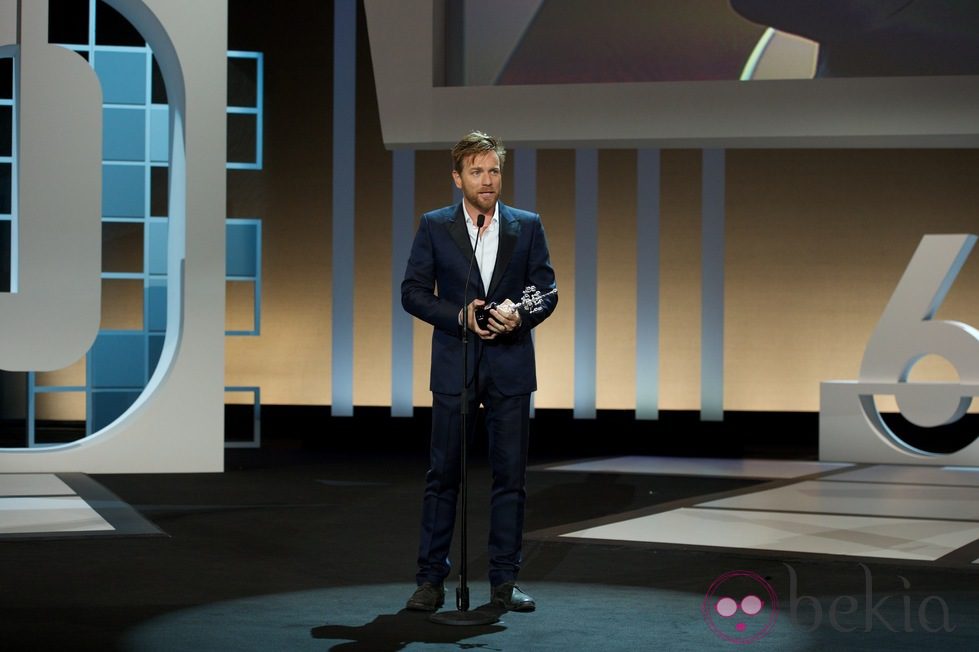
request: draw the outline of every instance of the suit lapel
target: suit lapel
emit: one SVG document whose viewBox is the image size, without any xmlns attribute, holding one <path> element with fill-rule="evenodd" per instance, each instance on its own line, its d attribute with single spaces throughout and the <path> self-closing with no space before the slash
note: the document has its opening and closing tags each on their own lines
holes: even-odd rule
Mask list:
<svg viewBox="0 0 979 652">
<path fill-rule="evenodd" d="M 467 263 L 473 254 L 473 250 L 461 203 L 459 203 L 448 226 L 449 231 L 452 238 L 456 243 L 460 250 L 464 255 Z"/>
<path fill-rule="evenodd" d="M 457 207 L 452 219 L 448 225 L 450 234 L 464 256 L 467 264 L 473 259 L 473 247 L 461 202 Z M 478 265 L 474 265 L 470 268 L 470 283 L 475 277 L 476 285 L 476 292 L 483 297 L 487 296 L 483 287 L 480 274 L 478 270 Z M 471 274 L 474 269 L 476 274 Z"/>
<path fill-rule="evenodd" d="M 511 214 L 508 208 L 500 202 L 499 207 L 499 212 L 501 225 L 499 239 L 497 258 L 492 277 L 487 293 L 487 297 L 492 297 L 500 282 L 513 253 L 518 237 L 520 229 L 519 223 Z"/>
</svg>

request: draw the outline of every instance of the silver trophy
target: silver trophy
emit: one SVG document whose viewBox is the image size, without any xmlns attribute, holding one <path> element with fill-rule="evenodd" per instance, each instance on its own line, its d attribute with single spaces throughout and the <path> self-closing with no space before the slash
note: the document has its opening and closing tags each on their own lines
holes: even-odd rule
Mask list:
<svg viewBox="0 0 979 652">
<path fill-rule="evenodd" d="M 549 291 L 542 294 L 535 286 L 531 285 L 524 290 L 519 304 L 514 304 L 510 311 L 518 307 L 523 308 L 525 312 L 532 314 L 544 310 L 543 299 L 552 294 L 556 294 L 558 290 L 556 287 Z M 507 300 L 503 302 L 505 304 L 510 300 Z"/>
<path fill-rule="evenodd" d="M 487 330 L 487 324 L 490 317 L 489 311 L 495 308 L 498 312 L 509 315 L 518 309 L 522 309 L 530 315 L 544 310 L 544 298 L 557 292 L 557 287 L 545 293 L 541 293 L 534 285 L 525 288 L 520 299 L 516 303 L 508 298 L 498 304 L 494 302 L 475 308 L 474 317 L 477 324 L 482 330 Z"/>
</svg>

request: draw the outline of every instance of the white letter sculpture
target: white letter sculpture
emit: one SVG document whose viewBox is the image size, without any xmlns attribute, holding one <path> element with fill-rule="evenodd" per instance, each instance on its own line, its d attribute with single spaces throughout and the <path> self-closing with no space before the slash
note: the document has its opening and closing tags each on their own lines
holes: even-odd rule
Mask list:
<svg viewBox="0 0 979 652">
<path fill-rule="evenodd" d="M 821 460 L 857 462 L 979 466 L 979 443 L 975 440 L 954 453 L 940 454 L 921 450 L 902 440 L 884 421 L 875 403 L 874 396 L 893 395 L 903 418 L 917 426 L 931 428 L 953 423 L 963 417 L 974 397 L 979 395 L 979 331 L 968 324 L 932 319 L 977 240 L 974 234 L 924 236 L 889 301 L 866 347 L 857 381 L 831 381 L 821 383 L 820 401 L 819 456 Z M 938 355 L 950 362 L 958 372 L 959 382 L 908 382 L 909 371 L 925 355 Z"/>
</svg>

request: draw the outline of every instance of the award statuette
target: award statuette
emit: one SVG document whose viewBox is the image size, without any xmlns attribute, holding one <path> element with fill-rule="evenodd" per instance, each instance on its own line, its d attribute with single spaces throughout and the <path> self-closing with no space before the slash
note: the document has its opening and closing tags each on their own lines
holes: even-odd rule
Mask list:
<svg viewBox="0 0 979 652">
<path fill-rule="evenodd" d="M 544 310 L 543 299 L 549 295 L 557 293 L 557 287 L 543 294 L 534 286 L 527 286 L 523 292 L 519 302 L 513 302 L 509 298 L 498 304 L 494 302 L 476 308 L 474 312 L 474 318 L 477 324 L 481 329 L 486 330 L 490 316 L 489 311 L 494 308 L 501 313 L 510 314 L 519 309 L 523 309 L 525 313 L 532 314 Z"/>
</svg>

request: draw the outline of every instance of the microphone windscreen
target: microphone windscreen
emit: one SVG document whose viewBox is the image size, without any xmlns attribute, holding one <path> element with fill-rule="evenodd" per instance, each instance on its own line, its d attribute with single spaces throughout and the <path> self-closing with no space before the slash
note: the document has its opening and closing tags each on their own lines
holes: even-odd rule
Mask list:
<svg viewBox="0 0 979 652">
<path fill-rule="evenodd" d="M 477 228 L 482 228 L 484 224 L 485 220 L 485 215 L 481 214 L 479 214 L 477 218 L 477 222 L 476 224 Z"/>
</svg>

